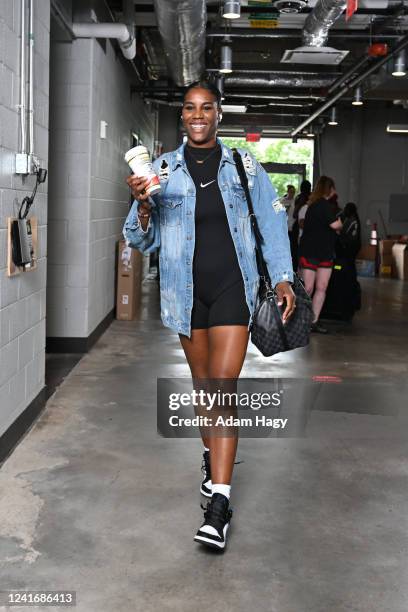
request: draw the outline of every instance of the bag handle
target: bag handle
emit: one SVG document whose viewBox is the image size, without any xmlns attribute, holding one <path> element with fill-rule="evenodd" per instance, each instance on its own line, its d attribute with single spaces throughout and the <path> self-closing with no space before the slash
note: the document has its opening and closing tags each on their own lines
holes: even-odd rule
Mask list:
<svg viewBox="0 0 408 612">
<path fill-rule="evenodd" d="M 237 149 L 233 147 L 233 158 L 235 162 L 240 181 L 245 193 L 250 219 L 254 234 L 256 245 L 257 258 L 258 272 L 263 279 L 268 289 L 272 290 L 272 286 L 271 281 L 265 260 L 264 259 L 261 246 L 264 242 L 261 232 L 260 232 L 256 216 L 254 212 L 252 200 L 249 189 L 248 182 L 241 155 Z"/>
</svg>

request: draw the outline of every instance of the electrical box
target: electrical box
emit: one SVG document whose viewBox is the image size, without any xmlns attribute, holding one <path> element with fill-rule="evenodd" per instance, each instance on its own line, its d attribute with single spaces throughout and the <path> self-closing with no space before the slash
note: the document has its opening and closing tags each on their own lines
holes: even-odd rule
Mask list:
<svg viewBox="0 0 408 612">
<path fill-rule="evenodd" d="M 22 153 L 17 153 L 15 157 L 15 173 L 18 174 L 27 175 L 36 174 L 40 166 L 39 160 L 36 156 L 32 154 Z"/>
</svg>

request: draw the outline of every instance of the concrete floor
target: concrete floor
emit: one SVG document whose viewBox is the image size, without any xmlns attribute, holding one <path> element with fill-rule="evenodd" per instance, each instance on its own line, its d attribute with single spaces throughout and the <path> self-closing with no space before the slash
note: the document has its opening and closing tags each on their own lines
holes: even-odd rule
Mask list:
<svg viewBox="0 0 408 612">
<path fill-rule="evenodd" d="M 251 347 L 242 376 L 289 376 L 334 375 L 365 380 L 366 400 L 354 407 L 346 385 L 325 385 L 326 400 L 311 415 L 306 439 L 242 439 L 233 484 L 234 517 L 227 551 L 223 556 L 201 548 L 192 539 L 202 519 L 199 490 L 201 451 L 199 439 L 162 439 L 156 433 L 156 377 L 189 375 L 177 336 L 159 324 L 156 283 L 145 282 L 140 320 L 130 323 L 114 322 L 92 351 L 81 360 L 50 399 L 43 415 L 0 469 L 0 589 L 75 590 L 79 612 L 104 612 L 220 610 L 227 612 L 406 612 L 408 608 L 408 467 L 406 429 L 398 394 L 390 402 L 374 401 L 386 389 L 397 391 L 407 375 L 408 309 L 408 282 L 364 279 L 364 310 L 356 316 L 352 326 L 333 324 L 331 336 L 314 336 L 309 348 L 267 359 L 262 357 Z"/>
</svg>

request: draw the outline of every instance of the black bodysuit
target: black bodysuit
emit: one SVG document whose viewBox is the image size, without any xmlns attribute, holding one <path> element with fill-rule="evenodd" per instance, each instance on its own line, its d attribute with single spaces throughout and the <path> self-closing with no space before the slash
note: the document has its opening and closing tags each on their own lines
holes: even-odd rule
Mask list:
<svg viewBox="0 0 408 612">
<path fill-rule="evenodd" d="M 198 148 L 185 145 L 185 158 L 188 170 L 194 182 L 196 189 L 195 222 L 195 247 L 193 263 L 193 272 L 194 298 L 191 323 L 192 328 L 206 328 L 217 325 L 248 325 L 250 313 L 246 302 L 243 279 L 227 218 L 224 204 L 218 184 L 218 171 L 221 158 L 221 147 L 207 148 Z M 194 160 L 202 160 L 209 156 L 202 165 Z"/>
</svg>

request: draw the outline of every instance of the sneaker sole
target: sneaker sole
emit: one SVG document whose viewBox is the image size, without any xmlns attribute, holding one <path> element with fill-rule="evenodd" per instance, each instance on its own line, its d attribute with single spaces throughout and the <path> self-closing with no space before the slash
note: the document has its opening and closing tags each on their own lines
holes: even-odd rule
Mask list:
<svg viewBox="0 0 408 612">
<path fill-rule="evenodd" d="M 224 541 L 222 542 L 217 542 L 211 539 L 204 536 L 197 535 L 194 537 L 194 541 L 198 543 L 202 544 L 208 547 L 219 550 L 224 550 L 226 545 L 226 536 L 229 528 L 229 524 L 228 524 L 224 532 Z"/>
<path fill-rule="evenodd" d="M 219 550 L 224 550 L 225 548 L 225 542 L 216 543 L 212 540 L 199 536 L 195 536 L 194 539 L 195 542 L 199 543 L 211 548 Z"/>
<path fill-rule="evenodd" d="M 212 497 L 212 493 L 208 493 L 204 491 L 202 487 L 200 487 L 200 493 L 204 496 L 210 498 Z"/>
</svg>

